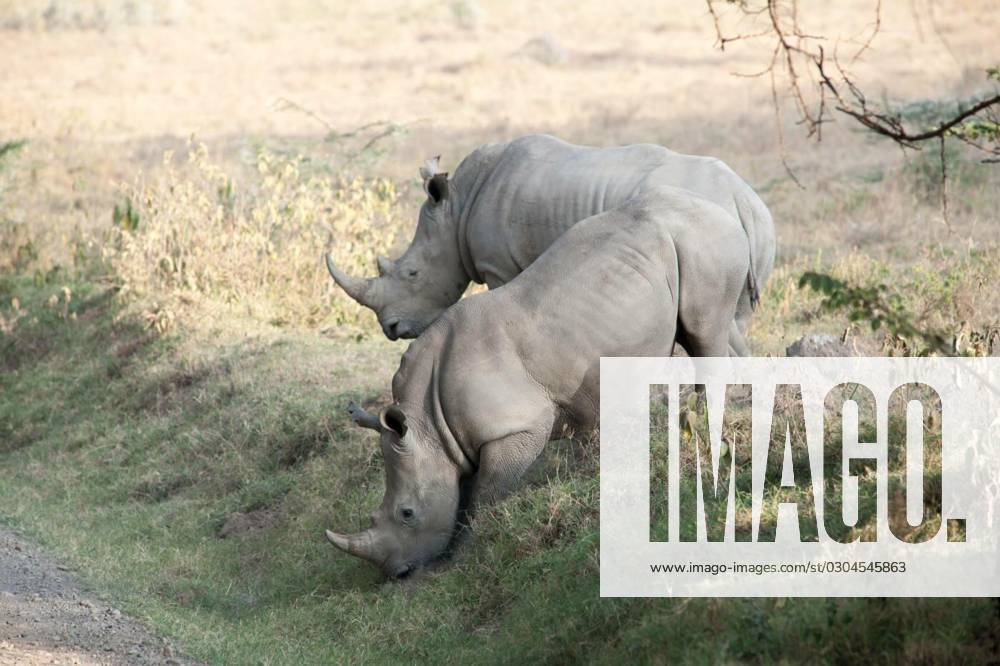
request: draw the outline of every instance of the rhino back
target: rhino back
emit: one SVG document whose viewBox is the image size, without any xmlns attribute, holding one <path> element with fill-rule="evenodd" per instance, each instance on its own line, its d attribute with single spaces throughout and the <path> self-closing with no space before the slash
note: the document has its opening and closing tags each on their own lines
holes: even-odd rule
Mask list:
<svg viewBox="0 0 1000 666">
<path fill-rule="evenodd" d="M 756 197 L 751 188 L 719 159 L 685 155 L 651 144 L 604 148 L 577 146 L 546 135 L 533 135 L 508 143 L 493 165 L 488 178 L 482 181 L 462 214 L 464 222 L 461 231 L 478 280 L 494 287 L 510 281 L 540 256 L 558 238 L 580 220 L 621 206 L 641 192 L 666 185 L 687 189 L 719 205 L 736 218 L 741 213 L 736 201 L 749 196 Z"/>
</svg>

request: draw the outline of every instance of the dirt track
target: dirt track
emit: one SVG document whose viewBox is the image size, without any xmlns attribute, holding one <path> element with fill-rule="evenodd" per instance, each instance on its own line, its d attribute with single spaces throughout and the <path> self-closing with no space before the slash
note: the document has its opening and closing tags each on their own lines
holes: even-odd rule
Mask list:
<svg viewBox="0 0 1000 666">
<path fill-rule="evenodd" d="M 48 664 L 96 665 L 123 664 L 194 664 L 189 660 L 176 654 L 168 641 L 153 635 L 141 624 L 97 599 L 82 588 L 68 571 L 21 537 L 0 526 L 0 666 Z"/>
</svg>

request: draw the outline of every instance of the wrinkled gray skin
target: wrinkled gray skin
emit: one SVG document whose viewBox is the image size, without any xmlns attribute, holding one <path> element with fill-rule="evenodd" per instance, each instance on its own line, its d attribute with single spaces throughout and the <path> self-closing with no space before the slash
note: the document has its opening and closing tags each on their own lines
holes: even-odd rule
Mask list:
<svg viewBox="0 0 1000 666">
<path fill-rule="evenodd" d="M 393 404 L 376 417 L 353 405 L 350 414 L 359 425 L 379 430 L 386 471 L 386 493 L 369 529 L 355 536 L 326 532 L 336 547 L 375 563 L 388 577 L 401 577 L 439 556 L 447 547 L 457 524 L 462 483 L 471 481 L 470 508 L 494 501 L 507 494 L 550 439 L 559 436 L 564 427 L 586 430 L 597 426 L 599 402 L 599 365 L 601 356 L 664 356 L 672 354 L 678 318 L 678 303 L 712 293 L 699 309 L 699 318 L 688 321 L 690 339 L 700 353 L 710 356 L 726 355 L 728 327 L 736 312 L 749 266 L 748 238 L 738 221 L 717 205 L 675 187 L 648 190 L 620 208 L 590 217 L 571 228 L 517 278 L 501 287 L 462 300 L 439 317 L 407 350 L 392 381 Z"/>
<path fill-rule="evenodd" d="M 462 296 L 470 281 L 487 284 L 491 289 L 510 282 L 574 224 L 596 214 L 616 208 L 643 192 L 663 186 L 678 186 L 713 201 L 739 220 L 750 246 L 750 264 L 734 322 L 730 327 L 729 354 L 748 355 L 744 334 L 760 290 L 773 268 L 775 240 L 771 214 L 750 186 L 718 159 L 685 155 L 651 144 L 606 148 L 576 146 L 547 135 L 530 135 L 509 143 L 481 146 L 462 161 L 451 179 L 438 171 L 436 158 L 421 169 L 428 196 L 420 211 L 415 238 L 399 260 L 378 259 L 379 278 L 367 279 L 345 275 L 327 257 L 328 267 L 335 280 L 355 299 L 374 310 L 385 333 L 391 339 L 416 337 Z M 678 340 L 692 356 L 699 353 L 688 344 L 688 320 L 699 317 L 698 309 L 715 295 L 704 291 L 692 302 L 682 303 Z"/>
</svg>

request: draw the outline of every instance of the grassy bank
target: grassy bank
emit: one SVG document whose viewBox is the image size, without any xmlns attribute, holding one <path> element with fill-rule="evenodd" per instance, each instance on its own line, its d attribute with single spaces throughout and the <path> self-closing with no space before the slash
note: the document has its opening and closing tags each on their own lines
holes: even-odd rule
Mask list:
<svg viewBox="0 0 1000 666">
<path fill-rule="evenodd" d="M 326 172 L 323 161 L 259 151 L 235 165 L 220 166 L 195 144 L 187 158 L 166 159 L 160 169 L 106 196 L 109 209 L 95 229 L 59 235 L 20 211 L 31 170 L 16 162 L 0 178 L 0 330 L 0 520 L 31 535 L 121 605 L 208 662 L 237 664 L 618 662 L 657 663 L 902 661 L 987 663 L 997 658 L 1000 615 L 991 600 L 825 599 L 617 600 L 598 595 L 598 491 L 596 442 L 552 442 L 527 484 L 512 498 L 477 518 L 474 537 L 449 565 L 400 584 L 384 584 L 370 565 L 336 552 L 323 538 L 323 528 L 359 529 L 382 495 L 383 474 L 374 436 L 348 422 L 347 401 L 382 406 L 403 346 L 382 339 L 371 316 L 334 290 L 319 261 L 320 250 L 334 247 L 340 263 L 356 273 L 370 271 L 375 256 L 408 236 L 418 189 L 411 183 Z M 915 354 L 914 341 L 822 307 L 822 296 L 797 285 L 804 271 L 825 271 L 853 286 L 883 285 L 900 311 L 954 343 L 957 353 L 995 354 L 1000 333 L 1000 250 L 943 234 L 940 222 L 900 239 L 887 232 L 859 249 L 845 245 L 833 256 L 802 250 L 844 230 L 888 230 L 902 201 L 918 201 L 914 215 L 929 220 L 937 204 L 913 198 L 924 176 L 907 166 L 880 174 L 878 183 L 845 180 L 800 205 L 797 191 L 769 192 L 784 249 L 754 318 L 750 337 L 755 355 L 778 354 L 805 332 L 842 336 L 858 354 Z M 955 223 L 974 230 L 990 223 L 996 191 L 987 181 L 954 179 Z"/>
<path fill-rule="evenodd" d="M 204 311 L 193 329 L 156 334 L 135 308 L 125 308 L 107 287 L 57 273 L 2 278 L 0 314 L 4 317 L 0 417 L 0 520 L 22 529 L 78 568 L 87 580 L 201 658 L 217 663 L 351 663 L 387 661 L 521 663 L 527 660 L 606 663 L 627 657 L 644 663 L 744 661 L 843 662 L 853 659 L 986 662 L 995 657 L 999 619 L 991 600 L 824 599 L 722 600 L 615 600 L 598 598 L 596 444 L 556 442 L 524 491 L 477 520 L 475 538 L 450 566 L 404 584 L 383 584 L 368 564 L 337 554 L 322 538 L 323 527 L 358 528 L 382 494 L 382 466 L 371 435 L 350 425 L 343 408 L 348 400 L 382 403 L 401 348 L 377 338 L 347 339 L 285 329 L 242 316 L 231 307 Z M 785 313 L 778 279 L 760 319 L 793 328 L 830 326 L 813 296 L 803 293 Z M 974 283 L 982 261 L 960 264 Z M 840 265 L 841 274 L 852 271 L 856 258 Z"/>
</svg>

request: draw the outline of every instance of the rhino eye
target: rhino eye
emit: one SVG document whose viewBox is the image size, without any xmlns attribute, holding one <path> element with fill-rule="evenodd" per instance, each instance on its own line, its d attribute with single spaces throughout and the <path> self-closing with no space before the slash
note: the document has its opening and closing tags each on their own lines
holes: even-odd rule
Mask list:
<svg viewBox="0 0 1000 666">
<path fill-rule="evenodd" d="M 408 269 L 405 274 L 407 278 L 414 279 L 419 276 L 419 271 L 415 269 Z"/>
<path fill-rule="evenodd" d="M 407 508 L 403 508 L 401 511 L 401 515 L 404 520 L 408 520 L 412 519 L 414 515 L 414 510 Z"/>
</svg>

